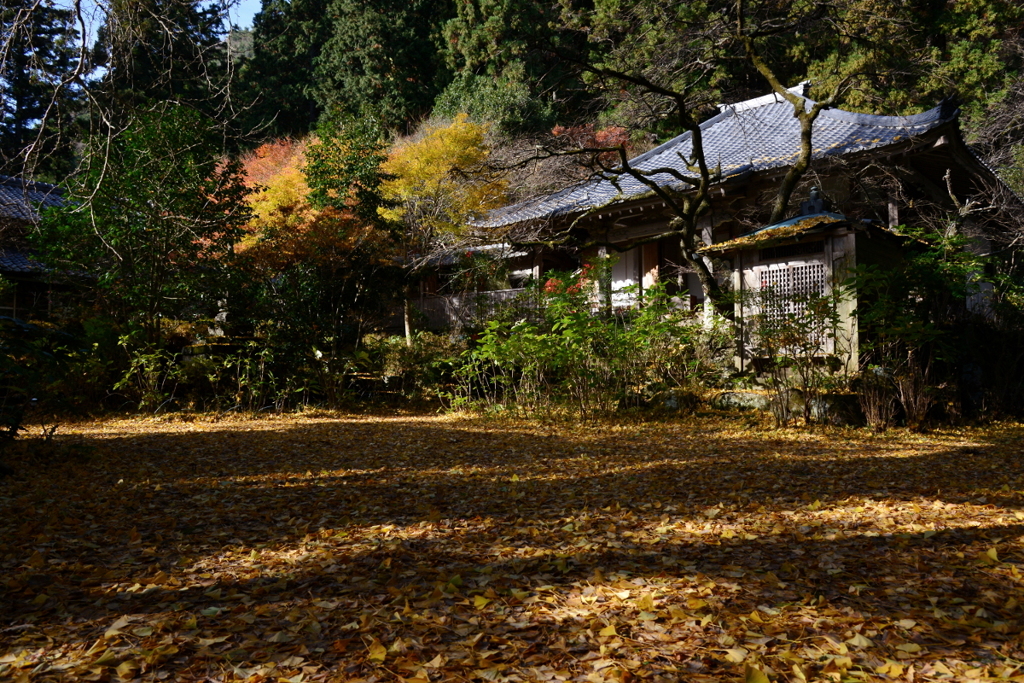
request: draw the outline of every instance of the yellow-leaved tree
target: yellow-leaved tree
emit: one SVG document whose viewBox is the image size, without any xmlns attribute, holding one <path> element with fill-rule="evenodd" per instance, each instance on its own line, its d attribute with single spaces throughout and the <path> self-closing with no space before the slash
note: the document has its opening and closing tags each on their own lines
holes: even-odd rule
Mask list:
<svg viewBox="0 0 1024 683">
<path fill-rule="evenodd" d="M 472 122 L 466 114 L 461 114 L 446 124 L 428 123 L 418 134 L 395 142 L 382 168 L 387 177 L 382 186 L 382 196 L 391 204 L 378 209 L 381 216 L 404 225 L 405 259 L 410 274 L 429 261 L 431 256 L 459 246 L 469 236 L 472 221 L 505 204 L 507 183 L 502 177 L 488 171 L 487 162 L 491 149 L 487 139 L 488 126 Z M 411 344 L 410 302 L 407 294 L 405 304 L 406 341 Z"/>
<path fill-rule="evenodd" d="M 466 114 L 461 114 L 445 125 L 427 124 L 420 134 L 395 142 L 382 169 L 389 177 L 382 185 L 382 195 L 393 205 L 379 209 L 383 217 L 405 224 L 421 250 L 428 250 L 433 242 L 450 243 L 463 236 L 467 227 L 472 220 L 506 203 L 506 181 L 487 171 L 486 163 L 491 151 L 487 139 L 487 126 L 470 121 Z"/>
</svg>

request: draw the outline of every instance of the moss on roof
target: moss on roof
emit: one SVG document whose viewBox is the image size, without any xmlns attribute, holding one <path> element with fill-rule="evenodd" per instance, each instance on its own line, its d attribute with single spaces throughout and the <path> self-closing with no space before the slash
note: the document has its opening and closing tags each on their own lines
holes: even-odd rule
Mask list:
<svg viewBox="0 0 1024 683">
<path fill-rule="evenodd" d="M 817 214 L 789 221 L 729 240 L 704 247 L 700 251 L 704 253 L 717 253 L 734 250 L 759 249 L 775 245 L 829 224 L 846 222 L 845 218 L 832 214 Z"/>
</svg>

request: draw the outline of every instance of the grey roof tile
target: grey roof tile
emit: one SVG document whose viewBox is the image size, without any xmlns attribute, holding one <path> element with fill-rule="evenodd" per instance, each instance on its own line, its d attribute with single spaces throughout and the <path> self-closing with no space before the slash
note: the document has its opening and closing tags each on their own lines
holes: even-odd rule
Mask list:
<svg viewBox="0 0 1024 683">
<path fill-rule="evenodd" d="M 63 192 L 59 187 L 47 184 L 24 181 L 20 179 L 6 176 L 0 176 L 0 219 L 9 219 L 32 222 L 38 219 L 37 207 L 49 208 L 63 205 Z"/>
<path fill-rule="evenodd" d="M 29 255 L 22 251 L 11 249 L 0 249 L 0 272 L 24 274 L 35 274 L 47 272 L 45 267 L 32 259 Z"/>
<path fill-rule="evenodd" d="M 792 105 L 780 97 L 769 95 L 733 105 L 724 105 L 720 113 L 701 124 L 706 161 L 711 169 L 720 166 L 723 182 L 749 173 L 787 166 L 796 158 L 799 148 L 799 122 L 793 117 Z M 952 103 L 944 102 L 935 108 L 920 114 L 903 117 L 858 114 L 836 109 L 824 109 L 814 123 L 813 140 L 815 158 L 855 153 L 896 144 L 924 133 L 956 118 L 958 111 Z M 638 197 L 649 192 L 649 188 L 631 176 L 621 176 L 614 181 L 597 177 L 548 195 L 496 210 L 481 224 L 486 227 L 499 227 L 533 219 L 548 219 Z M 648 171 L 669 167 L 682 175 L 696 178 L 696 174 L 688 170 L 686 161 L 692 153 L 691 133 L 687 132 L 630 161 L 634 168 Z M 661 187 L 682 187 L 682 183 L 667 172 L 651 176 Z"/>
</svg>

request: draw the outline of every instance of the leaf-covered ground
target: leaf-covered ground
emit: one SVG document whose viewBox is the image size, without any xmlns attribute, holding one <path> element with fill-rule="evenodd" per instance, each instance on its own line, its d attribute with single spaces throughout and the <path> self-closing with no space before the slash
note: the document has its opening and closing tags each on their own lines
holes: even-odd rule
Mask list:
<svg viewBox="0 0 1024 683">
<path fill-rule="evenodd" d="M 454 417 L 287 416 L 257 420 L 111 420 L 64 427 L 51 456 L 43 444 L 31 463 L 9 456 L 20 473 L 0 480 L 0 680 L 587 681 L 1024 680 L 1024 573 L 1024 464 L 1021 425 L 879 437 L 860 431 L 816 433 L 760 430 L 742 417 L 710 416 L 642 425 L 501 423 Z"/>
</svg>

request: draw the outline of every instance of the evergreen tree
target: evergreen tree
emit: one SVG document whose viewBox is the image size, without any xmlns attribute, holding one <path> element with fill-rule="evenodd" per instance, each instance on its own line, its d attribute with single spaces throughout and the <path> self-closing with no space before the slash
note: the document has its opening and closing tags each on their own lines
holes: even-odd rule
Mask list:
<svg viewBox="0 0 1024 683">
<path fill-rule="evenodd" d="M 77 36 L 71 10 L 58 7 L 48 0 L 37 4 L 31 0 L 0 0 L 0 24 L 4 28 L 0 64 L 0 155 L 5 173 L 12 175 L 30 173 L 56 178 L 68 169 L 71 162 L 71 141 L 67 134 L 73 110 L 80 101 L 80 91 L 75 72 L 78 63 Z"/>
<path fill-rule="evenodd" d="M 152 102 L 170 101 L 190 104 L 217 118 L 222 118 L 227 94 L 228 65 L 221 10 L 218 6 L 205 7 L 199 0 L 110 0 L 106 20 L 98 32 L 93 58 L 96 66 L 105 69 L 105 75 L 93 88 L 98 102 L 106 108 L 105 117 L 116 124 L 130 121 L 132 113 Z"/>
<path fill-rule="evenodd" d="M 428 114 L 436 97 L 451 78 L 440 51 L 442 25 L 455 14 L 452 0 L 332 0 L 329 11 L 333 21 L 331 36 L 319 58 L 316 72 L 318 104 L 326 110 L 338 110 L 359 116 L 374 116 L 388 129 L 404 127 Z"/>
<path fill-rule="evenodd" d="M 1024 9 L 1019 0 L 960 0 L 951 3 L 920 0 L 887 3 L 874 0 L 826 0 L 804 13 L 792 7 L 780 12 L 773 3 L 747 2 L 746 6 L 757 26 L 768 29 L 758 39 L 763 55 L 771 59 L 780 77 L 791 83 L 808 77 L 822 93 L 843 79 L 856 75 L 840 103 L 846 109 L 882 114 L 909 114 L 929 109 L 944 97 L 955 96 L 963 105 L 968 117 L 976 116 L 986 107 L 1001 100 L 1021 65 L 1020 57 L 1007 50 L 1007 44 L 1019 35 Z"/>
<path fill-rule="evenodd" d="M 468 0 L 457 4 L 457 15 L 445 24 L 443 54 L 447 64 L 455 72 L 455 78 L 436 101 L 435 114 L 451 119 L 461 112 L 468 113 L 474 120 L 494 123 L 501 131 L 513 133 L 548 129 L 555 123 L 596 113 L 586 105 L 594 99 L 585 93 L 580 80 L 570 64 L 557 57 L 569 45 L 580 45 L 579 37 L 559 30 L 559 9 L 556 4 L 521 0 Z"/>
<path fill-rule="evenodd" d="M 329 0 L 264 0 L 261 11 L 255 16 L 253 30 L 253 57 L 242 66 L 239 99 L 250 107 L 245 116 L 247 128 L 262 134 L 300 136 L 310 131 L 320 117 L 320 109 L 314 96 L 316 88 L 315 65 L 333 27 L 328 12 Z"/>
</svg>

